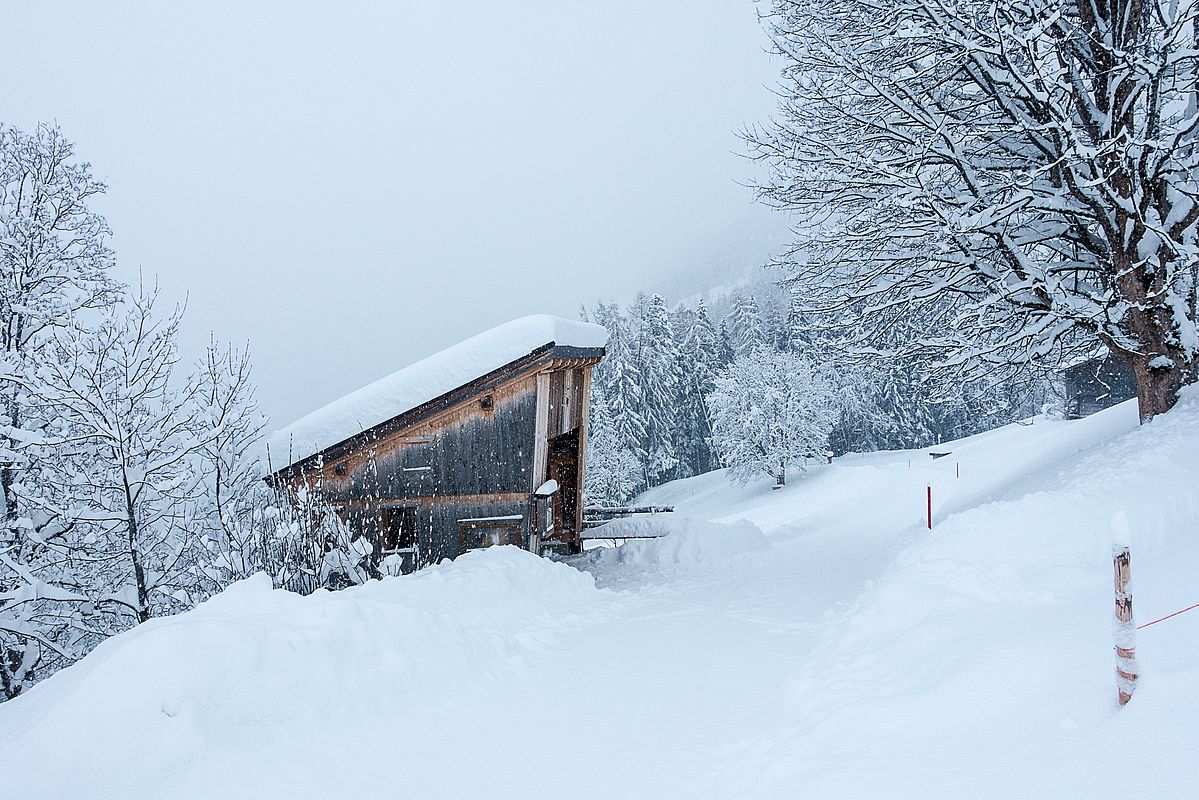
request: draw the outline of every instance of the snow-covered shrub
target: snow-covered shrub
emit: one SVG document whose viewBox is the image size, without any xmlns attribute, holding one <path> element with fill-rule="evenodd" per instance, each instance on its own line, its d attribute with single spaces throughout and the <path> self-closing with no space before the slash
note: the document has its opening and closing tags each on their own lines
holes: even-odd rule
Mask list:
<svg viewBox="0 0 1199 800">
<path fill-rule="evenodd" d="M 369 558 L 374 549 L 368 540 L 355 534 L 324 498 L 318 486 L 301 485 L 295 488 L 279 487 L 276 491 L 275 519 L 262 527 L 255 537 L 256 556 L 264 571 L 270 574 L 276 587 L 307 594 L 319 588 L 342 588 L 363 583 L 371 577 Z"/>
</svg>

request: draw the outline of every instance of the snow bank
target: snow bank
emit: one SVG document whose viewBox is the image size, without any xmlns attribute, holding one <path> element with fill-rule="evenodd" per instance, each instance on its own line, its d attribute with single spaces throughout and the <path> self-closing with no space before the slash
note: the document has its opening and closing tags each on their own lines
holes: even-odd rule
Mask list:
<svg viewBox="0 0 1199 800">
<path fill-rule="evenodd" d="M 428 402 L 550 344 L 584 348 L 600 348 L 606 345 L 609 332 L 602 326 L 545 315 L 534 315 L 517 319 L 479 334 L 366 386 L 304 417 L 272 435 L 268 443 L 271 467 L 276 470 L 304 459 Z"/>
<path fill-rule="evenodd" d="M 83 774 L 113 796 L 159 796 L 165 785 L 182 794 L 182 773 L 206 752 L 262 749 L 271 739 L 299 742 L 329 727 L 347 733 L 406 715 L 415 702 L 453 694 L 463 685 L 508 680 L 515 667 L 550 644 L 562 619 L 595 605 L 601 597 L 589 575 L 510 546 L 474 553 L 402 578 L 390 578 L 334 593 L 323 591 L 304 597 L 272 588 L 264 575 L 241 582 L 189 613 L 153 621 L 105 642 L 82 661 L 48 679 L 20 698 L 0 705 L 0 725 L 6 743 L 0 750 L 0 782 L 7 797 L 67 797 Z M 198 790 L 198 796 L 225 796 L 210 786 Z"/>
<path fill-rule="evenodd" d="M 1118 710 L 1113 672 L 1111 554 L 1114 520 L 1127 519 L 1131 539 L 1136 621 L 1144 622 L 1195 602 L 1199 537 L 1199 396 L 1191 391 L 1175 410 L 1138 429 L 1132 405 L 1110 409 L 1087 419 L 1049 426 L 1030 440 L 1013 428 L 954 444 L 954 453 L 985 456 L 992 480 L 958 490 L 934 518 L 934 530 L 908 528 L 891 566 L 848 607 L 830 616 L 812 655 L 787 690 L 789 726 L 757 743 L 763 759 L 790 766 L 756 787 L 766 797 L 798 784 L 812 797 L 878 796 L 904 797 L 1190 797 L 1199 789 L 1199 769 L 1193 758 L 1199 714 L 1199 616 L 1139 632 L 1142 680 L 1130 707 Z M 1008 476 L 1003 469 L 1019 455 L 1026 467 Z M 940 482 L 942 495 L 952 492 L 949 480 Z"/>
<path fill-rule="evenodd" d="M 654 514 L 614 520 L 589 531 L 591 537 L 609 537 L 616 540 L 636 536 L 653 536 L 659 538 L 631 540 L 617 547 L 588 551 L 589 558 L 599 566 L 621 565 L 661 572 L 722 569 L 747 557 L 759 554 L 768 547 L 767 539 L 761 530 L 751 523 L 743 520 L 728 524 L 717 523 L 669 514 Z"/>
</svg>

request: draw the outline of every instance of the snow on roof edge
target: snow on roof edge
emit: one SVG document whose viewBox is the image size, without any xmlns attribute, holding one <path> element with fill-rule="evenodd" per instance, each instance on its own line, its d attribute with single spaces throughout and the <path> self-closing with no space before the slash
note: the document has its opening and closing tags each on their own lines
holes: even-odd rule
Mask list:
<svg viewBox="0 0 1199 800">
<path fill-rule="evenodd" d="M 548 345 L 585 348 L 602 348 L 607 344 L 608 332 L 603 326 L 546 315 L 533 315 L 516 319 L 476 335 L 401 369 L 324 406 L 272 434 L 267 441 L 267 472 L 272 473 L 297 463 L 420 406 Z"/>
</svg>

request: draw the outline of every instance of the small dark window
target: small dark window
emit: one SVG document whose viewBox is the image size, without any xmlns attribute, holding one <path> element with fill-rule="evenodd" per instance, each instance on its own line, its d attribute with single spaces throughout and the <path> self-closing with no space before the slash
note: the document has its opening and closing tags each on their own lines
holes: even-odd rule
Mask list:
<svg viewBox="0 0 1199 800">
<path fill-rule="evenodd" d="M 496 522 L 480 522 L 476 523 L 460 523 L 460 543 L 462 552 L 500 545 L 515 545 L 520 546 L 521 533 L 520 524 Z"/>
<path fill-rule="evenodd" d="M 491 395 L 487 395 L 482 398 L 481 403 L 481 407 L 485 410 L 490 410 L 493 406 L 493 399 Z"/>
<path fill-rule="evenodd" d="M 416 507 L 395 507 L 381 509 L 380 550 L 384 553 L 415 549 L 417 542 L 416 517 Z"/>
</svg>

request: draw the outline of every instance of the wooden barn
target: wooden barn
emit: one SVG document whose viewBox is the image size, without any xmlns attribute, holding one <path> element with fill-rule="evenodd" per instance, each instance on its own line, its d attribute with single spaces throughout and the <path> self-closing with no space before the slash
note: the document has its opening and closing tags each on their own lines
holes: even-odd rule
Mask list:
<svg viewBox="0 0 1199 800">
<path fill-rule="evenodd" d="M 406 571 L 494 544 L 513 544 L 540 554 L 544 549 L 577 553 L 581 542 L 587 413 L 592 368 L 603 356 L 608 333 L 600 326 L 541 315 L 518 319 L 474 337 L 382 379 L 304 417 L 271 437 L 267 451 L 273 483 L 317 492 L 353 530 L 372 542 L 375 562 L 397 555 Z"/>
<path fill-rule="evenodd" d="M 1074 363 L 1062 370 L 1065 384 L 1067 407 L 1067 415 L 1072 418 L 1084 417 L 1118 403 L 1138 396 L 1136 377 L 1127 363 L 1110 354 L 1104 354 Z"/>
</svg>

